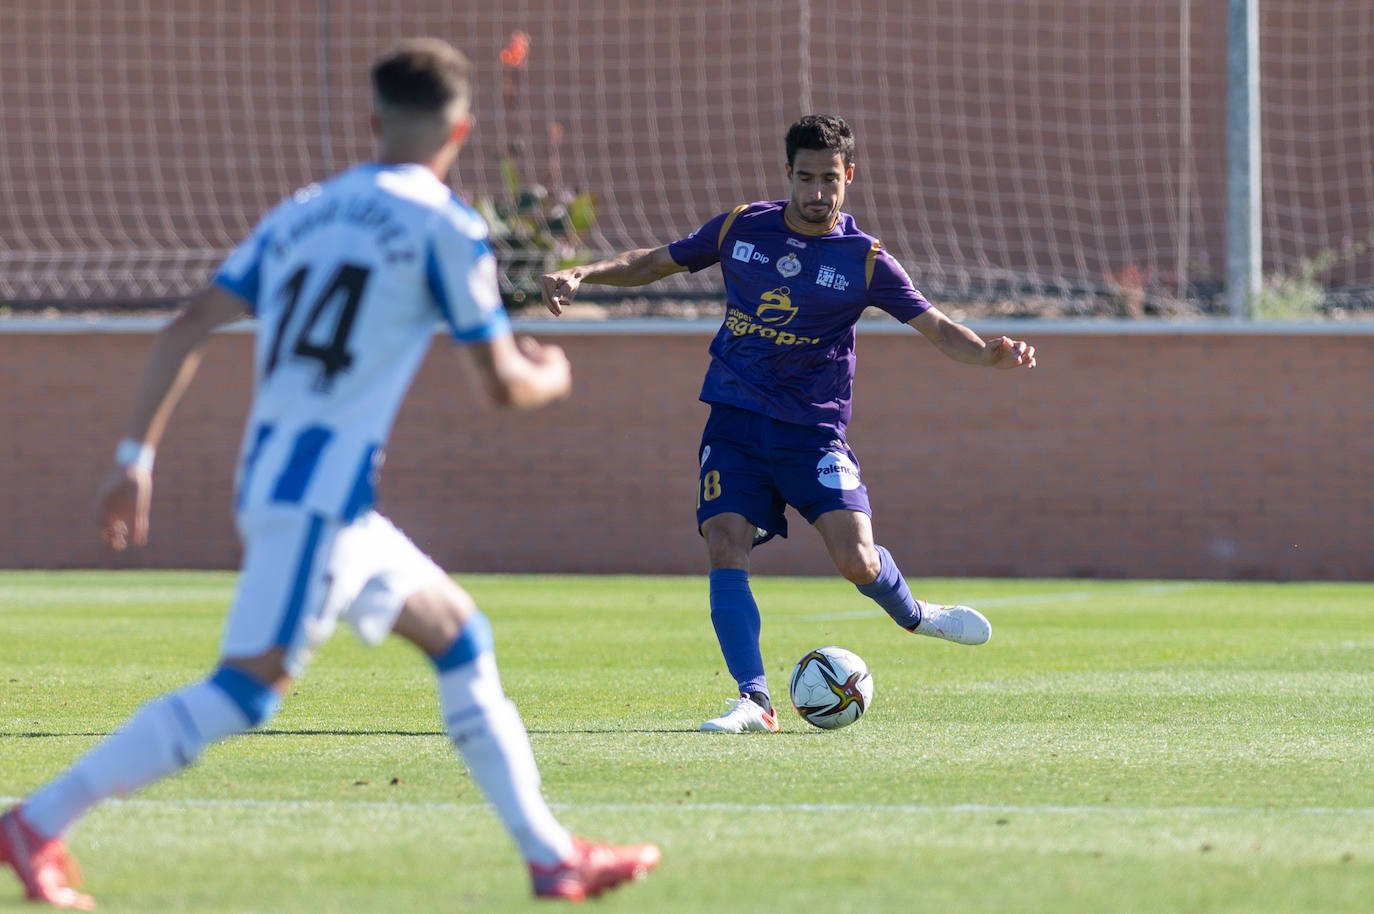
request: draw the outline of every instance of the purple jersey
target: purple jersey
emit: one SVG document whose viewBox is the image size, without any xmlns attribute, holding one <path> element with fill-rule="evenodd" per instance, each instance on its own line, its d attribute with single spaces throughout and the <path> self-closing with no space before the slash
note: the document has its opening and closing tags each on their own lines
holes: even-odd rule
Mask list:
<svg viewBox="0 0 1374 914">
<path fill-rule="evenodd" d="M 712 219 L 688 237 L 668 245 L 673 260 L 695 272 L 720 262 L 727 296 L 727 317 L 710 346 L 711 360 L 699 399 L 738 407 L 791 423 L 831 429 L 841 436 L 850 417 L 855 363 L 855 324 L 868 306 L 879 308 L 905 323 L 931 307 L 899 264 L 875 239 L 859 230 L 850 215 L 842 213 L 834 231 L 817 237 L 792 230 L 783 218 L 786 201 L 749 203 Z"/>
</svg>

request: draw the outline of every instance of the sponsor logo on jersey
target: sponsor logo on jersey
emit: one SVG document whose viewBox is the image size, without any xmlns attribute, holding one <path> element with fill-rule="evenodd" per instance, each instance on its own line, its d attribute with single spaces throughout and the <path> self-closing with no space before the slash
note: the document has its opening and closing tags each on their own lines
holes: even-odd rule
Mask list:
<svg viewBox="0 0 1374 914">
<path fill-rule="evenodd" d="M 807 245 L 805 242 L 793 237 L 786 237 L 786 243 L 790 246 L 801 249 L 805 249 Z"/>
<path fill-rule="evenodd" d="M 738 261 L 749 263 L 754 262 L 765 264 L 770 263 L 770 258 L 761 252 L 756 251 L 754 244 L 742 241 L 736 241 L 732 251 L 732 258 Z"/>
<path fill-rule="evenodd" d="M 840 490 L 853 490 L 858 488 L 861 483 L 859 470 L 856 464 L 844 452 L 828 452 L 817 464 L 817 480 L 825 487 Z"/>
<path fill-rule="evenodd" d="M 802 266 L 800 261 L 795 254 L 789 253 L 779 260 L 776 265 L 777 270 L 784 278 L 791 278 L 801 272 Z"/>
<path fill-rule="evenodd" d="M 819 268 L 815 282 L 822 287 L 830 288 L 840 291 L 846 289 L 849 283 L 845 276 L 832 267 L 823 265 Z"/>
<path fill-rule="evenodd" d="M 711 452 L 711 447 L 708 443 L 702 450 L 700 461 L 700 465 L 704 467 L 710 456 Z"/>
<path fill-rule="evenodd" d="M 789 287 L 780 287 L 761 295 L 761 303 L 756 310 L 757 319 L 767 324 L 784 325 L 790 322 L 797 312 L 797 307 L 792 304 Z"/>
<path fill-rule="evenodd" d="M 723 327 L 736 337 L 754 336 L 771 341 L 777 346 L 819 345 L 821 341 L 818 337 L 800 336 L 794 333 L 758 322 L 749 313 L 737 308 L 729 308 Z"/>
</svg>

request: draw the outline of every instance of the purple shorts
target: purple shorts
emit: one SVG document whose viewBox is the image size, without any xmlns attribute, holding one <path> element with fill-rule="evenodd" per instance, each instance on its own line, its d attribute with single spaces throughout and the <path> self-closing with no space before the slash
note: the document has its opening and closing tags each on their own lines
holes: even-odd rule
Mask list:
<svg viewBox="0 0 1374 914">
<path fill-rule="evenodd" d="M 859 464 L 852 450 L 833 430 L 796 425 L 734 407 L 712 404 L 699 449 L 699 477 L 696 514 L 698 529 L 710 517 L 726 512 L 740 514 L 769 535 L 755 542 L 760 543 L 775 534 L 787 537 L 786 505 L 790 505 L 811 523 L 828 511 L 846 509 L 872 515 L 867 492 L 861 480 Z"/>
</svg>

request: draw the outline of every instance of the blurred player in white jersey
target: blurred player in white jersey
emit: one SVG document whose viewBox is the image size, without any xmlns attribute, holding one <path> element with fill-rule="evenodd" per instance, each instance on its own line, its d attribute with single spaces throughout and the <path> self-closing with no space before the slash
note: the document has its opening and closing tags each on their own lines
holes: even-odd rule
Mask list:
<svg viewBox="0 0 1374 914">
<path fill-rule="evenodd" d="M 394 630 L 433 659 L 447 732 L 528 863 L 535 895 L 578 901 L 648 872 L 660 859 L 656 846 L 589 843 L 570 835 L 547 808 L 526 731 L 498 676 L 489 624 L 467 593 L 373 507 L 373 481 L 397 410 L 436 330 L 442 324 L 470 353 L 491 399 L 500 406 L 530 409 L 567 396 L 570 368 L 561 349 L 514 337 L 497 290 L 496 267 L 484 222 L 443 183 L 471 127 L 469 65 L 461 53 L 439 40 L 405 41 L 372 67 L 378 159 L 298 192 L 269 213 L 158 338 L 137 392 L 134 410 L 98 499 L 102 536 L 115 549 L 146 544 L 153 457 L 173 408 L 197 369 L 199 347 L 214 329 L 249 313 L 258 319 L 254 364 L 255 391 L 237 471 L 236 519 L 244 547 L 242 570 L 223 636 L 220 665 L 205 678 L 145 705 L 120 729 L 0 818 L 0 861 L 13 867 L 31 900 L 89 910 L 95 902 L 74 889 L 75 867 L 61 837 L 90 807 L 183 769 L 209 744 L 261 725 L 274 715 L 288 686 L 341 619 L 372 645 Z"/>
</svg>

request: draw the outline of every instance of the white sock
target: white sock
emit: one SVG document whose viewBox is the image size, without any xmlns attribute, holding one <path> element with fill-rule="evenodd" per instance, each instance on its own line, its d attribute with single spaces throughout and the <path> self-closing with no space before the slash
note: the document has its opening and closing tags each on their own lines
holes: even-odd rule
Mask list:
<svg viewBox="0 0 1374 914">
<path fill-rule="evenodd" d="M 449 735 L 472 774 L 528 861 L 544 865 L 556 864 L 572 855 L 572 837 L 556 819 L 541 794 L 541 779 L 527 733 L 513 703 L 503 693 L 493 653 L 485 651 L 473 660 L 439 673 L 438 681 L 442 711 Z"/>
<path fill-rule="evenodd" d="M 248 717 L 223 690 L 205 679 L 145 704 L 121 727 L 72 764 L 67 770 L 31 794 L 22 804 L 23 818 L 44 837 L 58 836 L 97 803 L 109 797 L 128 793 L 190 765 L 207 744 L 249 728 Z"/>
</svg>

